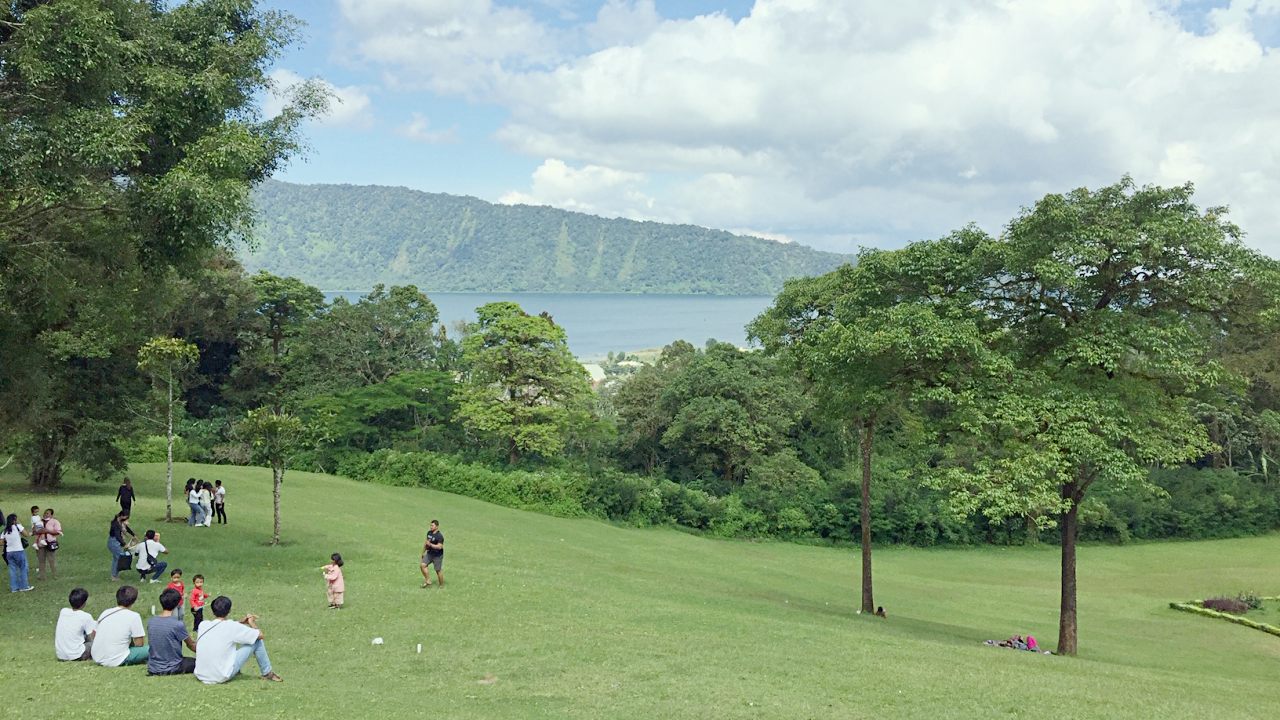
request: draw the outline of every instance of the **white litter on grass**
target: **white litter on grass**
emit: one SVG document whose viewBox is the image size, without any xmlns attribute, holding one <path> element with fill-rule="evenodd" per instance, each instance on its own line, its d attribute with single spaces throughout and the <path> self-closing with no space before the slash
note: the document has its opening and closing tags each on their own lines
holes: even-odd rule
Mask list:
<svg viewBox="0 0 1280 720">
<path fill-rule="evenodd" d="M 383 638 L 379 637 L 375 637 L 372 641 L 373 646 L 374 645 L 380 645 L 384 644 L 384 642 Z"/>
<path fill-rule="evenodd" d="M 154 605 L 152 605 L 151 608 L 151 615 L 156 615 L 156 610 Z"/>
<path fill-rule="evenodd" d="M 422 649 L 422 644 L 420 643 L 416 645 L 417 649 L 417 653 L 421 655 Z"/>
</svg>

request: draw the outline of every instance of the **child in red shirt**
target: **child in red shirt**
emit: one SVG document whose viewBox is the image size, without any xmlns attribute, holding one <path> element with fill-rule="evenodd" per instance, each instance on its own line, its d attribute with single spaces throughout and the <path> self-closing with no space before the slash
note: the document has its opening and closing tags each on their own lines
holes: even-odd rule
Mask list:
<svg viewBox="0 0 1280 720">
<path fill-rule="evenodd" d="M 191 603 L 191 609 L 194 619 L 194 623 L 193 632 L 198 630 L 199 626 L 203 620 L 203 608 L 209 596 L 209 594 L 203 590 L 204 579 L 203 575 L 196 574 L 193 578 L 193 586 L 190 597 Z"/>
<path fill-rule="evenodd" d="M 185 588 L 182 578 L 182 570 L 176 568 L 170 573 L 171 580 L 165 589 L 175 589 L 179 594 L 180 598 L 184 596 Z M 176 610 L 181 613 L 181 599 L 179 605 Z"/>
</svg>

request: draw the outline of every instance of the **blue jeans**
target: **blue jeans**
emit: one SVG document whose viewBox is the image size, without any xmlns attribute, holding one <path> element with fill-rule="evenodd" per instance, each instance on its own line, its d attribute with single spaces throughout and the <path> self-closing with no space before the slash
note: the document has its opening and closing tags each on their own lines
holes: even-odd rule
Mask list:
<svg viewBox="0 0 1280 720">
<path fill-rule="evenodd" d="M 156 560 L 148 570 L 138 570 L 140 575 L 140 579 L 145 578 L 148 573 L 152 573 L 152 579 L 156 580 L 160 579 L 162 574 L 167 567 L 167 562 Z"/>
<path fill-rule="evenodd" d="M 200 509 L 198 503 L 188 502 L 190 513 L 188 520 L 188 525 L 193 525 L 197 524 L 200 513 Z"/>
<path fill-rule="evenodd" d="M 119 575 L 117 568 L 117 564 L 118 558 L 127 555 L 122 546 L 114 537 L 109 537 L 107 546 L 111 555 L 110 572 L 111 578 L 118 579 Z"/>
<path fill-rule="evenodd" d="M 26 555 L 24 551 L 14 551 L 4 554 L 8 564 L 11 591 L 17 591 L 29 587 L 28 576 L 28 564 Z"/>
<path fill-rule="evenodd" d="M 234 658 L 232 677 L 239 673 L 242 667 L 247 661 L 251 654 L 255 657 L 262 676 L 271 672 L 271 666 L 263 639 L 258 639 L 253 645 L 243 645 L 237 648 Z"/>
</svg>

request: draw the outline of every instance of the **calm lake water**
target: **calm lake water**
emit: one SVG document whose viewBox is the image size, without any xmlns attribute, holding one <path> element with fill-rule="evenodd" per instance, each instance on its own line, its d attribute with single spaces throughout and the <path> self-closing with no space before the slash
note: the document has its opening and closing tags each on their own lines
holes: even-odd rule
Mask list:
<svg viewBox="0 0 1280 720">
<path fill-rule="evenodd" d="M 746 341 L 745 326 L 773 301 L 770 296 L 731 296 L 673 295 L 517 293 L 428 293 L 438 308 L 441 320 L 452 330 L 456 321 L 473 322 L 475 308 L 491 302 L 508 301 L 517 303 L 530 315 L 546 311 L 566 330 L 571 350 L 581 359 L 603 358 L 609 351 L 630 351 L 661 347 L 681 338 L 701 347 L 709 338 L 745 346 Z M 362 292 L 325 293 L 327 297 L 342 296 L 353 302 L 363 296 Z"/>
</svg>

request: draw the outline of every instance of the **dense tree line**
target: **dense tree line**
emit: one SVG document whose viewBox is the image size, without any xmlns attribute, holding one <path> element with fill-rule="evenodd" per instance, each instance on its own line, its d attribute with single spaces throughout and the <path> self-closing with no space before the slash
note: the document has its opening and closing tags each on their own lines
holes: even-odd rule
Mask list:
<svg viewBox="0 0 1280 720">
<path fill-rule="evenodd" d="M 36 486 L 56 486 L 68 461 L 102 471 L 124 467 L 116 440 L 133 426 L 147 385 L 137 367 L 139 349 L 151 338 L 197 327 L 212 343 L 222 342 L 212 287 L 195 290 L 224 249 L 248 235 L 253 212 L 250 191 L 298 148 L 298 123 L 324 106 L 325 97 L 305 83 L 280 115 L 266 120 L 257 112 L 256 97 L 267 89 L 266 69 L 292 37 L 295 22 L 287 15 L 259 10 L 252 0 L 203 0 L 174 4 L 135 0 L 67 1 L 11 0 L 0 4 L 0 299 L 0 437 L 25 463 Z M 204 316 L 187 313 L 184 293 L 209 293 Z"/>
<path fill-rule="evenodd" d="M 602 218 L 546 207 L 496 205 L 472 198 L 378 186 L 306 185 L 268 182 L 254 195 L 261 218 L 255 229 L 256 244 L 243 256 L 247 267 L 295 277 L 327 290 L 365 290 L 376 284 L 412 284 L 435 291 L 501 291 L 687 293 L 730 295 L 769 295 L 778 291 L 785 279 L 823 273 L 850 259 L 846 256 L 698 227 Z"/>
</svg>

